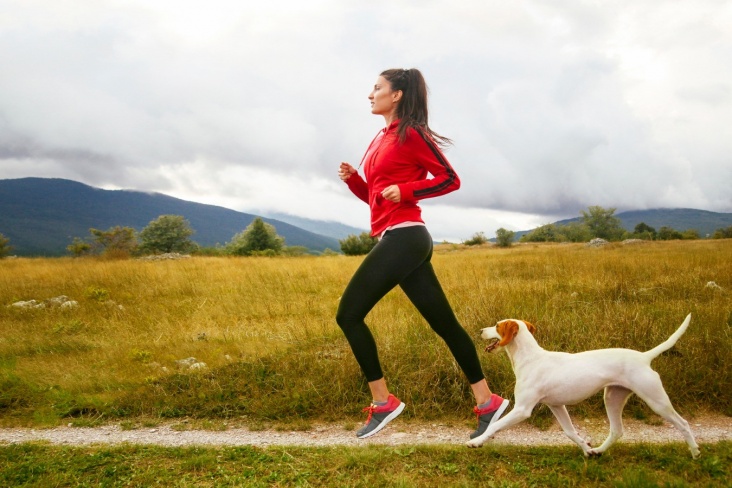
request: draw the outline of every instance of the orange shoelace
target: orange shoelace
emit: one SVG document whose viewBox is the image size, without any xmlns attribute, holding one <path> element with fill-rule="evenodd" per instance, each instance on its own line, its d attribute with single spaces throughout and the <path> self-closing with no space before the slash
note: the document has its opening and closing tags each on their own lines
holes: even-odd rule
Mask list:
<svg viewBox="0 0 732 488">
<path fill-rule="evenodd" d="M 377 408 L 377 406 L 373 404 L 371 404 L 368 406 L 363 408 L 362 411 L 364 412 L 368 412 L 368 416 L 365 422 L 365 425 L 369 423 L 371 419 L 373 414 Z"/>
</svg>

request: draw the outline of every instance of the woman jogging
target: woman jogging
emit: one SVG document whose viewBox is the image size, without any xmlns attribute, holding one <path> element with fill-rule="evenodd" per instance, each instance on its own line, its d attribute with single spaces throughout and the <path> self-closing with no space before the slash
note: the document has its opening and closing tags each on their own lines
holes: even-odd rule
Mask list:
<svg viewBox="0 0 732 488">
<path fill-rule="evenodd" d="M 372 397 L 365 425 L 357 433 L 357 437 L 366 438 L 377 433 L 402 412 L 406 405 L 389 392 L 381 367 L 374 339 L 364 320 L 376 303 L 398 284 L 431 327 L 445 342 L 470 383 L 477 405 L 474 410 L 478 417 L 478 428 L 470 437 L 477 437 L 503 414 L 510 402 L 491 392 L 484 377 L 474 343 L 457 320 L 430 263 L 433 248 L 432 239 L 421 218 L 419 200 L 443 195 L 460 188 L 459 178 L 437 145 L 449 145 L 450 140 L 435 133 L 428 126 L 427 86 L 419 69 L 389 69 L 380 74 L 369 97 L 372 113 L 384 116 L 386 124 L 370 144 L 359 166 L 363 168 L 365 179 L 348 163 L 340 163 L 339 176 L 354 194 L 369 205 L 371 212 L 371 234 L 380 240 L 366 257 L 348 284 L 340 301 L 336 318 L 368 382 Z"/>
</svg>

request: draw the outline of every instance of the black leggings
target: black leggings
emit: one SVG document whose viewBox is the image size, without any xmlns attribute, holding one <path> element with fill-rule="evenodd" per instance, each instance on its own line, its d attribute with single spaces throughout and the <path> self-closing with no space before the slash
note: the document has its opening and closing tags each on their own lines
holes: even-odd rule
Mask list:
<svg viewBox="0 0 732 488">
<path fill-rule="evenodd" d="M 341 299 L 336 318 L 348 341 L 357 361 L 369 382 L 383 378 L 375 341 L 364 320 L 376 303 L 398 284 L 431 327 L 445 342 L 471 385 L 481 381 L 484 377 L 474 343 L 457 320 L 430 263 L 433 248 L 432 239 L 425 226 L 412 226 L 388 231 L 366 257 L 347 286 Z"/>
</svg>

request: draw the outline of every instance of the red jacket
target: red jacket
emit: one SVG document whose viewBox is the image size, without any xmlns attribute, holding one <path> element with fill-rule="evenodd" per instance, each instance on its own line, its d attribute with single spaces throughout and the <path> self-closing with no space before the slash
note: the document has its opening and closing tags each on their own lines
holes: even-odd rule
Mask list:
<svg viewBox="0 0 732 488">
<path fill-rule="evenodd" d="M 400 143 L 397 133 L 398 120 L 380 131 L 369 146 L 363 159 L 365 180 L 357 173 L 352 174 L 346 181 L 349 188 L 357 197 L 369 204 L 371 211 L 371 236 L 378 236 L 388 227 L 407 221 L 422 222 L 420 208 L 417 203 L 421 199 L 440 196 L 456 190 L 460 187 L 460 180 L 450 164 L 431 137 L 412 128 L 408 128 L 404 143 Z M 397 185 L 401 193 L 401 202 L 395 203 L 384 199 L 380 193 L 390 185 Z M 432 179 L 427 179 L 428 173 L 432 175 Z"/>
</svg>

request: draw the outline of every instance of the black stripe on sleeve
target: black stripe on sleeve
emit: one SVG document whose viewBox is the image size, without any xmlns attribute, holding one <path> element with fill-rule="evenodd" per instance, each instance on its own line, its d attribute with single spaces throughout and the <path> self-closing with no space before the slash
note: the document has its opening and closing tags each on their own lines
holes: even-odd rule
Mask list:
<svg viewBox="0 0 732 488">
<path fill-rule="evenodd" d="M 448 175 L 448 179 L 435 186 L 418 190 L 413 193 L 415 197 L 424 197 L 439 192 L 452 185 L 456 178 L 456 174 L 451 166 L 436 146 L 434 142 L 419 129 L 415 129 L 425 142 L 433 153 L 438 161 L 445 169 Z"/>
</svg>

